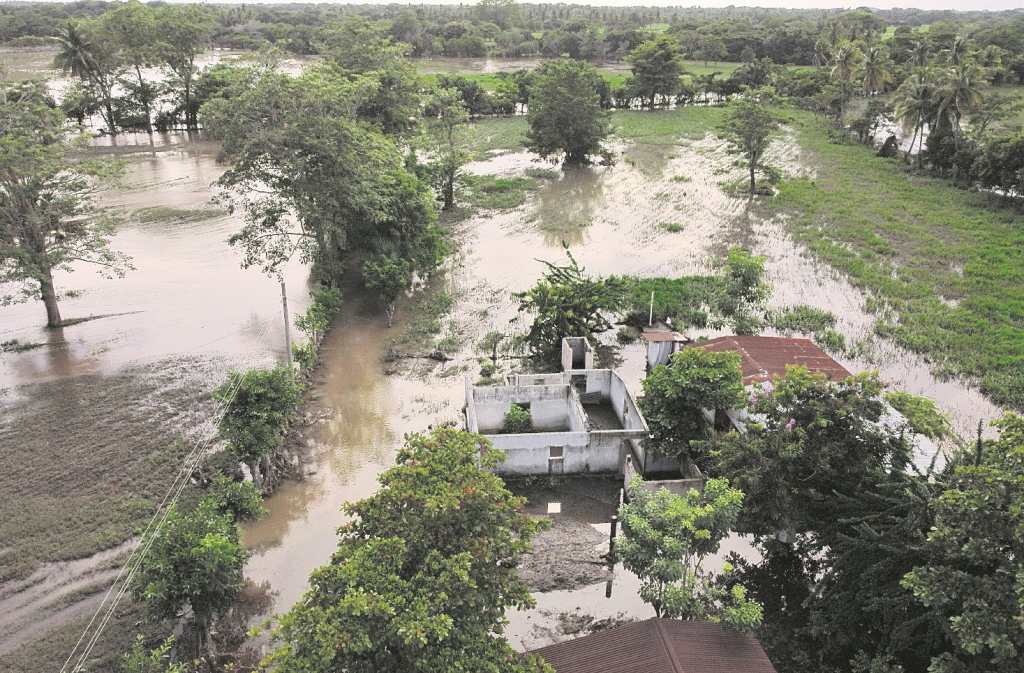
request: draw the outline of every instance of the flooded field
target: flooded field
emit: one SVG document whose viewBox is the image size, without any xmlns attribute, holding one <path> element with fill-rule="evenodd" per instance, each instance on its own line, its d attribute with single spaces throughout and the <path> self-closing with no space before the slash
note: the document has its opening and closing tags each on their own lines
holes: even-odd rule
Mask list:
<svg viewBox="0 0 1024 673">
<path fill-rule="evenodd" d="M 60 330 L 44 330 L 42 306 L 33 303 L 0 309 L 0 340 L 32 346 L 28 351 L 0 353 L 0 453 L 29 456 L 0 480 L 6 503 L 0 513 L 0 656 L 46 636 L 46 629 L 88 614 L 119 556 L 131 545 L 130 520 L 153 507 L 156 476 L 172 468 L 184 441 L 209 434 L 210 393 L 230 368 L 272 363 L 282 356 L 284 336 L 278 283 L 254 270 L 244 271 L 226 241 L 240 222 L 211 206 L 209 185 L 221 174 L 213 145 L 180 134 L 158 137 L 125 135 L 96 140 L 94 151 L 126 160 L 123 182 L 103 195 L 103 202 L 126 215 L 112 245 L 132 257 L 136 270 L 121 280 L 104 280 L 86 268 L 60 278 L 65 318 L 101 317 Z M 515 332 L 516 305 L 510 293 L 531 287 L 544 268 L 540 260 L 561 260 L 565 243 L 590 273 L 666 276 L 708 272 L 729 246 L 742 243 L 766 258 L 773 308 L 801 303 L 832 310 L 851 350 L 835 356 L 852 371 L 877 368 L 888 383 L 934 399 L 964 435 L 999 411 L 962 382 L 936 380 L 925 361 L 873 335 L 874 316 L 865 310 L 865 296 L 842 277 L 811 259 L 788 235 L 785 221 L 732 192 L 737 173 L 719 141 L 709 138 L 672 145 L 619 144 L 616 165 L 567 169 L 543 178 L 521 207 L 481 212 L 454 226 L 459 248 L 433 287 L 456 299 L 440 332 L 460 344 L 452 362 L 420 359 L 383 363 L 388 343 L 415 319 L 408 305 L 400 306 L 394 327 L 388 331 L 376 301 L 348 287 L 341 316 L 323 344 L 322 364 L 307 395 L 307 424 L 298 430 L 300 478 L 283 483 L 267 501 L 268 516 L 244 527 L 243 540 L 252 552 L 246 576 L 271 592 L 263 614 L 281 613 L 301 597 L 311 570 L 328 561 L 336 545 L 335 531 L 344 521 L 341 505 L 373 493 L 379 473 L 391 465 L 405 434 L 445 422 L 461 423 L 464 376 L 477 377 L 480 338 L 489 331 Z M 575 485 L 557 500 L 574 544 L 568 551 L 547 545 L 527 564 L 539 603 L 533 610 L 509 615 L 508 635 L 518 649 L 538 647 L 588 629 L 595 621 L 643 618 L 651 613 L 636 595 L 636 577 L 599 567 L 618 490 L 613 482 L 588 491 Z M 473 173 L 520 177 L 532 168 L 552 168 L 515 151 L 469 165 Z M 644 347 L 633 343 L 615 354 L 625 381 L 636 391 L 643 375 Z M 788 136 L 773 148 L 773 162 L 791 174 L 814 174 Z M 295 263 L 285 273 L 291 315 L 303 311 L 307 301 L 307 270 Z M 50 56 L 0 53 L 9 70 L 29 73 L 45 69 Z M 528 492 L 531 513 L 546 516 L 556 493 L 540 488 Z M 419 66 L 425 71 L 467 71 L 466 60 L 437 59 Z M 479 73 L 530 67 L 526 61 L 480 60 Z M 744 541 L 732 538 L 724 551 L 750 552 Z M 579 566 L 557 564 L 568 554 L 585 557 Z M 54 530 L 68 531 L 55 542 Z"/>
</svg>

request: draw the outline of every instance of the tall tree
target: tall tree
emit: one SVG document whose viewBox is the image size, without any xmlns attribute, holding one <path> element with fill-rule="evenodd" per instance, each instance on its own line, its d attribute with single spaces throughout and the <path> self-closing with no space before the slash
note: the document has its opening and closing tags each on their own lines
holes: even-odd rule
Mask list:
<svg viewBox="0 0 1024 673">
<path fill-rule="evenodd" d="M 891 79 L 889 59 L 883 47 L 879 45 L 871 45 L 864 53 L 864 59 L 861 66 L 863 73 L 863 89 L 865 94 L 869 96 L 883 92 Z"/>
<path fill-rule="evenodd" d="M 778 133 L 781 123 L 779 118 L 760 97 L 757 92 L 751 92 L 740 99 L 731 103 L 728 115 L 720 128 L 720 134 L 726 141 L 731 152 L 742 157 L 747 169 L 749 178 L 749 192 L 752 196 L 757 191 L 756 172 L 765 170 L 764 156 L 773 139 Z"/>
<path fill-rule="evenodd" d="M 980 87 L 982 83 L 981 69 L 974 62 L 967 61 L 947 69 L 940 79 L 937 92 L 939 103 L 936 115 L 938 121 L 946 125 L 953 133 L 958 143 L 962 136 L 962 120 L 971 112 L 981 106 L 984 100 L 984 95 Z"/>
<path fill-rule="evenodd" d="M 45 304 L 48 328 L 63 325 L 53 274 L 55 270 L 71 271 L 75 264 L 95 265 L 104 275 L 122 276 L 131 266 L 128 258 L 108 247 L 114 224 L 112 219 L 96 207 L 93 199 L 96 183 L 87 165 L 70 161 L 68 157 L 69 142 L 65 134 L 62 117 L 40 84 L 0 85 L 0 257 L 0 282 L 14 283 L 18 290 L 12 295 L 0 297 L 0 304 L 39 298 Z"/>
<path fill-rule="evenodd" d="M 158 46 L 160 42 L 155 13 L 151 7 L 135 0 L 116 6 L 103 14 L 100 19 L 106 33 L 119 51 L 122 61 L 134 73 L 134 80 L 124 80 L 125 87 L 133 94 L 142 108 L 148 133 L 152 133 L 152 107 L 157 95 L 157 88 L 151 80 L 144 77 L 142 70 L 156 63 L 159 59 Z"/>
<path fill-rule="evenodd" d="M 683 62 L 679 52 L 678 42 L 664 34 L 642 43 L 631 52 L 627 58 L 632 67 L 632 84 L 636 92 L 646 101 L 649 108 L 653 109 L 656 103 L 660 98 L 666 105 L 680 88 L 680 77 L 684 74 Z"/>
<path fill-rule="evenodd" d="M 468 114 L 460 93 L 454 89 L 448 88 L 439 90 L 433 98 L 428 108 L 431 118 L 428 124 L 427 136 L 430 165 L 435 185 L 441 196 L 443 210 L 449 210 L 455 206 L 455 187 L 460 175 L 461 168 L 469 158 L 460 131 L 462 127 L 468 120 Z"/>
<path fill-rule="evenodd" d="M 157 27 L 161 37 L 160 48 L 164 62 L 175 76 L 180 92 L 181 110 L 188 130 L 198 129 L 198 111 L 193 101 L 193 81 L 197 73 L 196 60 L 210 45 L 214 24 L 208 10 L 202 5 L 167 5 L 160 8 L 157 15 Z"/>
<path fill-rule="evenodd" d="M 171 504 L 165 523 L 153 532 L 148 553 L 143 559 L 132 587 L 133 594 L 146 605 L 155 616 L 163 619 L 174 618 L 186 607 L 192 610 L 198 653 L 212 646 L 209 631 L 214 619 L 230 608 L 243 586 L 243 567 L 248 554 L 239 542 L 237 524 L 231 515 L 218 509 L 215 500 L 205 498 L 193 509 L 186 512 Z"/>
<path fill-rule="evenodd" d="M 88 85 L 102 105 L 101 112 L 107 131 L 110 135 L 116 135 L 118 123 L 114 103 L 114 88 L 122 69 L 122 62 L 117 46 L 103 30 L 99 21 L 89 20 L 87 21 L 69 21 L 57 35 L 57 40 L 60 46 L 54 60 L 56 67 L 78 78 Z"/>
<path fill-rule="evenodd" d="M 709 479 L 701 491 L 692 489 L 683 495 L 677 495 L 662 487 L 653 493 L 644 487 L 642 478 L 636 477 L 629 487 L 629 502 L 620 506 L 619 515 L 623 525 L 624 538 L 617 549 L 625 567 L 640 578 L 640 597 L 653 607 L 657 616 L 687 620 L 721 622 L 738 629 L 749 629 L 758 625 L 762 618 L 762 606 L 747 598 L 745 588 L 736 582 L 726 588 L 723 581 L 733 569 L 727 563 L 719 573 L 705 566 L 711 556 L 718 552 L 721 542 L 732 530 L 742 505 L 743 493 L 730 487 L 725 479 Z"/>
<path fill-rule="evenodd" d="M 544 158 L 563 158 L 567 164 L 587 163 L 591 156 L 602 153 L 602 144 L 610 132 L 609 116 L 601 107 L 599 94 L 600 76 L 594 68 L 588 64 L 570 59 L 563 59 L 543 64 L 536 73 L 529 100 L 527 145 L 529 149 Z"/>
<path fill-rule="evenodd" d="M 339 545 L 330 563 L 313 572 L 306 596 L 282 618 L 275 635 L 279 646 L 269 660 L 273 670 L 283 673 L 434 673 L 438 671 L 497 671 L 519 673 L 551 671 L 539 659 L 515 653 L 500 634 L 506 610 L 532 605 L 528 589 L 518 577 L 516 566 L 540 524 L 520 511 L 524 501 L 512 495 L 491 470 L 502 457 L 483 437 L 444 427 L 426 435 L 410 435 L 398 455 L 395 466 L 380 476 L 381 487 L 372 497 L 344 507 L 353 520 L 339 529 Z"/>
<path fill-rule="evenodd" d="M 859 48 L 851 42 L 842 42 L 834 49 L 831 60 L 832 64 L 829 77 L 840 87 L 841 94 L 840 121 L 845 115 L 846 105 L 852 96 L 854 75 L 863 57 Z"/>
<path fill-rule="evenodd" d="M 935 118 L 935 89 L 931 77 L 927 71 L 920 70 L 913 73 L 903 81 L 896 91 L 894 99 L 894 113 L 897 119 L 906 126 L 913 125 L 913 133 L 905 157 L 908 161 L 916 143 L 918 143 L 917 163 L 921 167 L 925 128 Z"/>
<path fill-rule="evenodd" d="M 739 354 L 731 352 L 708 352 L 698 348 L 686 348 L 672 356 L 669 364 L 656 366 L 643 381 L 644 394 L 640 401 L 641 409 L 650 426 L 651 438 L 647 445 L 654 453 L 677 457 L 681 460 L 692 459 L 699 463 L 704 461 L 706 450 L 703 445 L 709 438 L 714 426 L 713 421 L 705 416 L 705 410 L 711 413 L 745 408 L 746 396 L 742 381 Z"/>
<path fill-rule="evenodd" d="M 928 535 L 927 561 L 906 575 L 904 584 L 924 606 L 941 616 L 950 646 L 948 650 L 933 658 L 928 670 L 934 673 L 1009 673 L 1024 668 L 1024 454 L 1024 418 L 1009 414 L 996 423 L 1001 432 L 998 440 L 987 442 L 961 456 L 947 488 L 935 502 L 935 522 Z"/>
</svg>

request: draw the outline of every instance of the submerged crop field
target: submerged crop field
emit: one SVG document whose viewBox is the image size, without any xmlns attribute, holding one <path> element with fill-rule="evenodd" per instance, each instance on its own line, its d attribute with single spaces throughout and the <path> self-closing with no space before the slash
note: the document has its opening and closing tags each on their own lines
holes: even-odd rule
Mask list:
<svg viewBox="0 0 1024 673">
<path fill-rule="evenodd" d="M 917 175 L 899 162 L 879 159 L 871 149 L 858 145 L 829 143 L 822 118 L 804 113 L 791 113 L 797 139 L 817 177 L 784 180 L 776 204 L 787 213 L 798 237 L 817 255 L 846 273 L 872 296 L 872 309 L 880 316 L 876 329 L 914 351 L 927 355 L 941 374 L 974 379 L 997 404 L 1024 409 L 1024 231 L 1020 210 L 999 196 L 957 188 L 945 180 Z"/>
</svg>

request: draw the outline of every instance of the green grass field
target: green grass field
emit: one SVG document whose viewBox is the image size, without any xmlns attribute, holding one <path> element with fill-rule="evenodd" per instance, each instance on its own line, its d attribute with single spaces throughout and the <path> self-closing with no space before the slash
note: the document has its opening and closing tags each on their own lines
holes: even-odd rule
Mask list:
<svg viewBox="0 0 1024 673">
<path fill-rule="evenodd" d="M 795 112 L 790 114 L 799 144 L 817 169 L 818 179 L 792 179 L 783 181 L 776 206 L 790 213 L 795 234 L 822 259 L 848 274 L 852 281 L 880 301 L 878 332 L 889 336 L 908 349 L 925 355 L 941 373 L 977 380 L 983 392 L 998 404 L 1024 410 L 1024 219 L 1019 212 L 1002 204 L 993 196 L 959 189 L 946 180 L 918 175 L 896 160 L 878 159 L 869 147 L 828 143 L 825 120 L 810 113 Z"/>
</svg>

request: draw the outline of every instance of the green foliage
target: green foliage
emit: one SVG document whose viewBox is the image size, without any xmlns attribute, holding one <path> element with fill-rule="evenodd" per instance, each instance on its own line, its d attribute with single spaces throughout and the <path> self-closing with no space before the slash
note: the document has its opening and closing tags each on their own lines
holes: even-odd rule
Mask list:
<svg viewBox="0 0 1024 673">
<path fill-rule="evenodd" d="M 132 646 L 131 650 L 124 654 L 121 669 L 122 673 L 187 673 L 184 664 L 174 663 L 170 660 L 170 654 L 175 642 L 173 636 L 166 639 L 156 648 L 149 650 L 145 647 L 145 639 L 139 634 Z"/>
<path fill-rule="evenodd" d="M 282 365 L 269 369 L 251 369 L 244 372 L 230 372 L 227 381 L 214 392 L 215 398 L 226 405 L 220 425 L 220 433 L 228 448 L 237 459 L 251 465 L 273 455 L 280 446 L 289 418 L 301 399 L 302 387 L 290 370 Z"/>
<path fill-rule="evenodd" d="M 764 280 L 764 257 L 754 255 L 742 247 L 731 247 L 722 265 L 722 289 L 717 303 L 719 312 L 725 317 L 735 320 L 747 316 L 760 309 L 771 293 L 771 287 Z"/>
<path fill-rule="evenodd" d="M 109 245 L 114 223 L 99 210 L 94 201 L 95 185 L 84 164 L 72 162 L 68 156 L 72 146 L 65 134 L 60 112 L 54 108 L 43 85 L 35 83 L 12 85 L 0 83 L 0 203 L 0 284 L 5 286 L 0 292 L 0 306 L 33 299 L 42 300 L 46 306 L 48 327 L 59 327 L 62 323 L 53 276 L 54 271 L 71 271 L 73 263 L 93 264 L 105 277 L 121 277 L 132 268 L 128 257 L 111 249 Z"/>
<path fill-rule="evenodd" d="M 524 203 L 530 190 L 536 189 L 538 185 L 536 179 L 529 177 L 499 177 L 491 175 L 482 175 L 478 176 L 466 176 L 466 182 L 469 200 L 475 207 L 490 209 L 510 209 L 518 207 Z"/>
<path fill-rule="evenodd" d="M 683 66 L 679 51 L 678 42 L 666 35 L 660 35 L 656 38 L 642 43 L 630 52 L 627 60 L 631 64 L 633 75 L 630 81 L 630 86 L 647 104 L 652 110 L 659 100 L 666 106 L 680 88 Z"/>
<path fill-rule="evenodd" d="M 344 252 L 353 249 L 400 257 L 425 274 L 435 268 L 444 251 L 429 190 L 406 167 L 395 142 L 354 119 L 359 104 L 378 84 L 370 77 L 350 77 L 327 66 L 308 68 L 299 78 L 269 71 L 236 97 L 211 99 L 203 108 L 204 124 L 222 144 L 233 165 L 218 181 L 228 207 L 244 212 L 246 225 L 230 241 L 243 249 L 243 266 L 257 265 L 272 274 L 296 253 L 314 265 L 327 284 L 334 284 L 341 271 Z"/>
<path fill-rule="evenodd" d="M 773 139 L 777 135 L 781 120 L 768 106 L 763 100 L 767 95 L 755 92 L 750 92 L 730 104 L 728 116 L 719 129 L 720 135 L 727 143 L 731 153 L 739 155 L 744 162 L 748 172 L 750 195 L 757 192 L 756 175 L 758 171 L 764 172 L 768 167 L 764 162 L 764 156 Z"/>
<path fill-rule="evenodd" d="M 395 255 L 377 255 L 364 261 L 362 271 L 364 284 L 367 288 L 378 292 L 384 304 L 389 327 L 392 323 L 396 302 L 401 293 L 410 287 L 412 280 L 412 266 L 407 260 L 400 258 Z"/>
<path fill-rule="evenodd" d="M 132 588 L 133 596 L 145 603 L 153 614 L 162 618 L 173 618 L 185 607 L 192 609 L 200 642 L 204 640 L 212 619 L 222 614 L 232 605 L 243 585 L 243 567 L 248 554 L 239 542 L 237 525 L 231 514 L 220 511 L 215 500 L 202 500 L 195 509 L 184 513 L 172 504 L 163 525 L 152 534 L 149 551 L 141 564 Z"/>
<path fill-rule="evenodd" d="M 263 502 L 262 494 L 251 482 L 237 481 L 223 474 L 217 474 L 214 479 L 208 491 L 203 497 L 215 506 L 219 512 L 230 515 L 235 521 L 257 519 L 266 512 Z"/>
<path fill-rule="evenodd" d="M 515 653 L 500 634 L 506 609 L 529 606 L 533 602 L 515 570 L 519 557 L 530 549 L 530 540 L 540 524 L 519 511 L 524 502 L 510 493 L 500 479 L 490 471 L 501 457 L 482 437 L 446 427 L 425 435 L 410 435 L 394 466 L 380 477 L 381 487 L 372 497 L 344 507 L 353 520 L 339 530 L 340 541 L 331 563 L 315 570 L 306 596 L 282 618 L 275 634 L 278 646 L 269 663 L 280 673 L 302 672 L 405 673 L 466 670 L 520 673 L 551 671 L 537 659 Z"/>
<path fill-rule="evenodd" d="M 1019 272 L 1024 266 L 1024 232 L 1013 209 L 996 207 L 990 198 L 955 188 L 945 181 L 909 174 L 895 162 L 880 162 L 871 150 L 855 145 L 828 144 L 821 119 L 805 113 L 794 113 L 799 142 L 820 168 L 816 180 L 788 179 L 781 183 L 778 204 L 788 213 L 798 238 L 821 260 L 850 275 L 853 282 L 889 304 L 898 317 L 887 334 L 903 347 L 928 357 L 938 374 L 976 378 L 983 393 L 999 405 L 1024 409 L 1024 366 L 1015 354 L 1024 352 L 1024 329 L 1011 318 L 1024 310 L 1024 287 Z"/>
<path fill-rule="evenodd" d="M 635 477 L 629 486 L 629 502 L 620 507 L 619 514 L 625 536 L 616 549 L 626 568 L 636 574 L 641 580 L 640 597 L 650 603 L 659 617 L 724 623 L 735 628 L 752 629 L 762 621 L 762 607 L 747 598 L 743 585 L 735 584 L 727 588 L 713 572 L 703 568 L 704 562 L 718 551 L 721 541 L 730 533 L 741 508 L 744 493 L 730 487 L 725 479 L 709 479 L 701 492 L 693 488 L 682 497 L 662 488 L 653 493 L 645 488 L 641 477 Z M 721 574 L 728 575 L 732 568 L 726 565 Z"/>
<path fill-rule="evenodd" d="M 771 325 L 780 331 L 790 331 L 808 334 L 816 333 L 835 326 L 836 318 L 831 312 L 811 306 L 802 304 L 787 307 L 771 313 L 770 318 Z"/>
<path fill-rule="evenodd" d="M 439 193 L 444 211 L 453 208 L 455 204 L 454 197 L 456 184 L 461 175 L 461 167 L 470 159 L 462 129 L 468 121 L 468 114 L 458 92 L 451 89 L 440 89 L 432 98 L 428 110 L 431 115 L 427 137 L 427 148 L 431 155 L 430 168 L 435 188 Z"/>
<path fill-rule="evenodd" d="M 948 418 L 931 399 L 901 391 L 889 391 L 884 394 L 884 400 L 906 418 L 911 427 L 915 432 L 935 440 L 940 440 L 950 436 L 952 432 L 952 427 Z"/>
<path fill-rule="evenodd" d="M 592 156 L 602 153 L 602 144 L 609 134 L 610 128 L 607 114 L 601 107 L 598 91 L 602 79 L 593 67 L 585 63 L 568 59 L 546 62 L 537 70 L 529 98 L 527 148 L 544 158 L 564 159 L 566 163 L 586 163 Z"/>
<path fill-rule="evenodd" d="M 517 404 L 513 404 L 505 415 L 503 421 L 502 432 L 507 434 L 526 433 L 532 431 L 532 424 L 531 415 L 529 409 L 523 406 Z"/>
<path fill-rule="evenodd" d="M 932 659 L 928 670 L 935 673 L 1008 673 L 1021 670 L 1024 660 L 1024 630 L 1021 625 L 1021 615 L 1024 610 L 1024 419 L 1011 413 L 996 423 L 1001 432 L 999 439 L 986 443 L 978 459 L 968 458 L 954 469 L 948 487 L 935 502 L 935 522 L 927 537 L 927 561 L 907 574 L 903 583 L 923 605 L 941 617 L 950 648 Z"/>
<path fill-rule="evenodd" d="M 640 400 L 640 407 L 650 427 L 652 437 L 646 444 L 649 450 L 661 455 L 700 460 L 704 457 L 703 442 L 710 434 L 714 424 L 704 416 L 704 411 L 739 409 L 746 405 L 739 354 L 732 352 L 709 352 L 699 348 L 686 348 L 673 355 L 669 364 L 656 366 L 643 381 L 644 396 Z"/>
<path fill-rule="evenodd" d="M 625 294 L 625 284 L 619 278 L 589 279 L 566 246 L 567 264 L 561 266 L 543 260 L 547 271 L 532 289 L 512 295 L 519 303 L 519 312 L 531 313 L 534 318 L 526 338 L 531 355 L 541 362 L 552 363 L 559 361 L 563 337 L 579 336 L 588 337 L 610 329 L 612 325 L 606 314 L 620 310 Z"/>
<path fill-rule="evenodd" d="M 321 286 L 311 291 L 312 301 L 304 314 L 295 316 L 295 322 L 297 329 L 307 336 L 308 340 L 305 344 L 294 346 L 296 353 L 302 352 L 300 360 L 306 370 L 316 363 L 317 348 L 326 331 L 342 307 L 342 294 L 340 289 L 325 286 Z"/>
</svg>

